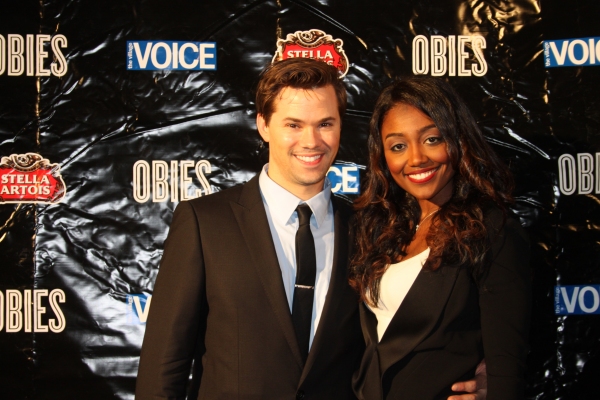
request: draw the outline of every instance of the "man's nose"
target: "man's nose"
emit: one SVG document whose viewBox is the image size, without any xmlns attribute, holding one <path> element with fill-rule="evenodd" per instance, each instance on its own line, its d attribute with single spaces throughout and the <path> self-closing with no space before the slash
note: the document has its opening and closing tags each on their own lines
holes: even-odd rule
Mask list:
<svg viewBox="0 0 600 400">
<path fill-rule="evenodd" d="M 320 139 L 320 134 L 319 130 L 315 127 L 308 126 L 304 129 L 300 140 L 300 146 L 307 148 L 312 148 L 317 147 Z"/>
</svg>

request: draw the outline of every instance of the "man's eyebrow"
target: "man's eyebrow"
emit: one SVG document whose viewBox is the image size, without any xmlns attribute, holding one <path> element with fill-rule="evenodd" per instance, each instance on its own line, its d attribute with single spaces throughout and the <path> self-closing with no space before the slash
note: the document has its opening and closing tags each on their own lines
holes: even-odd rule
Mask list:
<svg viewBox="0 0 600 400">
<path fill-rule="evenodd" d="M 319 123 L 322 123 L 331 121 L 337 119 L 333 116 L 328 116 L 330 117 L 326 117 L 320 120 Z"/>
<path fill-rule="evenodd" d="M 292 117 L 287 117 L 283 119 L 284 122 L 288 122 L 301 123 L 305 122 L 304 120 Z M 322 119 L 318 121 L 318 123 L 322 123 L 331 121 L 337 119 L 333 116 L 329 116 L 329 117 L 322 118 Z"/>
<path fill-rule="evenodd" d="M 303 122 L 303 120 L 291 117 L 287 117 L 283 119 L 283 121 L 288 122 L 292 122 L 299 123 Z"/>
</svg>

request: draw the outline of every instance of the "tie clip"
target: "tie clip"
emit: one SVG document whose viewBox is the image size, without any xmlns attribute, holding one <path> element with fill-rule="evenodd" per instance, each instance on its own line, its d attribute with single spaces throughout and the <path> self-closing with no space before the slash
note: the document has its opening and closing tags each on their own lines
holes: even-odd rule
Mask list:
<svg viewBox="0 0 600 400">
<path fill-rule="evenodd" d="M 314 286 L 310 286 L 304 285 L 295 284 L 296 289 L 297 288 L 308 289 L 314 289 Z"/>
</svg>

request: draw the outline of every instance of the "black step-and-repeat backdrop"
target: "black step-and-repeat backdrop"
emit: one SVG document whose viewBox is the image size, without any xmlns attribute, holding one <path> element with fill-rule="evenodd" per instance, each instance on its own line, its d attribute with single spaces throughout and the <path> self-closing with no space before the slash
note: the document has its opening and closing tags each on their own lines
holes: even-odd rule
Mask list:
<svg viewBox="0 0 600 400">
<path fill-rule="evenodd" d="M 268 153 L 255 130 L 253 92 L 260 71 L 275 58 L 316 57 L 339 68 L 349 95 L 349 110 L 343 122 L 342 145 L 329 175 L 338 194 L 352 199 L 360 190 L 360 176 L 365 172 L 367 123 L 378 91 L 394 79 L 415 73 L 445 77 L 466 98 L 488 140 L 511 167 L 517 182 L 515 211 L 531 236 L 533 248 L 534 315 L 528 371 L 527 396 L 532 399 L 597 399 L 595 384 L 600 372 L 600 104 L 600 52 L 599 3 L 595 1 L 479 1 L 203 0 L 73 0 L 10 0 L 0 5 L 0 399 L 132 399 L 140 349 L 163 245 L 175 205 L 182 200 L 206 195 L 249 180 L 264 164 Z"/>
</svg>

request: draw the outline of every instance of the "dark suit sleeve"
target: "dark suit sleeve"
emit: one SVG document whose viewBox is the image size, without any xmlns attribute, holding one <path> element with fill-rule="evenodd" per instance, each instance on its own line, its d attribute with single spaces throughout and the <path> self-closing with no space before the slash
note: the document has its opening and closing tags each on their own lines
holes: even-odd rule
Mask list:
<svg viewBox="0 0 600 400">
<path fill-rule="evenodd" d="M 531 279 L 529 265 L 529 243 L 525 233 L 517 221 L 511 218 L 504 219 L 502 213 L 497 209 L 487 214 L 486 225 L 491 243 L 492 264 L 480 284 L 479 292 L 480 300 L 482 334 L 487 371 L 488 400 L 503 399 L 523 399 L 525 363 L 528 349 L 527 345 L 531 310 Z"/>
<path fill-rule="evenodd" d="M 206 321 L 207 307 L 205 297 L 205 276 L 200 234 L 196 215 L 192 206 L 187 202 L 181 202 L 176 209 L 167 239 L 153 294 L 142 348 L 136 388 L 136 400 L 184 399 L 193 356 L 202 352 L 204 328 Z M 196 361 L 195 369 L 201 375 L 200 359 Z"/>
</svg>

